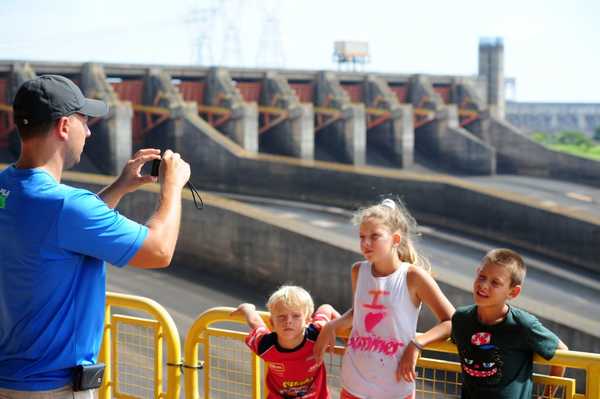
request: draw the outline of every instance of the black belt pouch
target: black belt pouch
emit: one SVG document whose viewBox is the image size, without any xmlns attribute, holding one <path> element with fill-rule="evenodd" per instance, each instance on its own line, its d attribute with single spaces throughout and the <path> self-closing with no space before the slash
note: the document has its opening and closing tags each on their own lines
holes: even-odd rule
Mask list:
<svg viewBox="0 0 600 399">
<path fill-rule="evenodd" d="M 102 362 L 97 364 L 89 365 L 79 365 L 74 368 L 73 387 L 73 391 L 82 391 L 86 390 L 99 388 L 102 384 L 103 377 L 105 365 Z"/>
</svg>

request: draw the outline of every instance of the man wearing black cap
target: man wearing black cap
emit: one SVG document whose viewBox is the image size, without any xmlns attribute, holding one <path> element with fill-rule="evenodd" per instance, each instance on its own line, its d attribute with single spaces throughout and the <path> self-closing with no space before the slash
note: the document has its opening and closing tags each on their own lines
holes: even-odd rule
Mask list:
<svg viewBox="0 0 600 399">
<path fill-rule="evenodd" d="M 107 115 L 108 107 L 104 102 L 85 98 L 77 86 L 66 78 L 54 75 L 45 75 L 24 83 L 17 92 L 13 106 L 15 122 L 19 131 L 22 149 L 18 161 L 0 173 L 0 398 L 73 398 L 74 370 L 77 365 L 93 365 L 96 361 L 102 335 L 105 293 L 104 260 L 120 267 L 128 264 L 142 268 L 167 267 L 171 261 L 178 235 L 181 211 L 181 192 L 190 175 L 189 165 L 169 149 L 163 153 L 159 176 L 161 187 L 159 207 L 145 225 L 137 224 L 113 210 L 124 195 L 157 178 L 141 175 L 141 168 L 146 162 L 160 158 L 160 151 L 155 149 L 139 150 L 127 164 L 115 182 L 96 194 L 60 183 L 63 171 L 79 162 L 85 141 L 90 134 L 87 124 L 88 118 Z M 85 391 L 85 397 L 94 397 L 96 390 Z"/>
</svg>

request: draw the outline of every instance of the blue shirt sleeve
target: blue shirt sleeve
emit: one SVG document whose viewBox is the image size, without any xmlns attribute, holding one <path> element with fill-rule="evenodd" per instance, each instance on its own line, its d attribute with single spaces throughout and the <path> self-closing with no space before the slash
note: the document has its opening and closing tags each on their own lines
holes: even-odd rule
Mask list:
<svg viewBox="0 0 600 399">
<path fill-rule="evenodd" d="M 96 195 L 86 190 L 76 189 L 65 196 L 63 207 L 58 223 L 58 243 L 64 249 L 79 253 L 109 262 L 117 266 L 125 266 L 136 253 L 141 246 L 148 233 L 148 228 L 121 215 L 115 210 L 110 208 Z"/>
</svg>

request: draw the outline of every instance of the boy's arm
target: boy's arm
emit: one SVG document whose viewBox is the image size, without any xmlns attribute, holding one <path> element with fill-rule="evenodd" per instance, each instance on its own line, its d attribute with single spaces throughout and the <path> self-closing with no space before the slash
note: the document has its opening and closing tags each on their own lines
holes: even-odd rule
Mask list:
<svg viewBox="0 0 600 399">
<path fill-rule="evenodd" d="M 237 309 L 230 313 L 230 316 L 244 316 L 249 327 L 253 330 L 257 328 L 266 326 L 261 316 L 256 310 L 255 305 L 248 303 L 241 303 Z"/>
<path fill-rule="evenodd" d="M 556 376 L 561 377 L 564 375 L 565 371 L 565 367 L 557 365 L 555 365 L 550 367 L 549 375 L 552 376 Z M 566 344 L 565 344 L 559 339 L 558 341 L 557 350 L 568 350 L 568 348 Z"/>
<path fill-rule="evenodd" d="M 550 366 L 549 376 L 553 376 L 562 377 L 565 372 L 565 367 L 557 365 Z M 543 398 L 553 398 L 556 393 L 558 386 L 554 385 L 546 385 L 544 389 Z M 559 338 L 556 350 L 568 350 L 568 348 Z"/>
</svg>

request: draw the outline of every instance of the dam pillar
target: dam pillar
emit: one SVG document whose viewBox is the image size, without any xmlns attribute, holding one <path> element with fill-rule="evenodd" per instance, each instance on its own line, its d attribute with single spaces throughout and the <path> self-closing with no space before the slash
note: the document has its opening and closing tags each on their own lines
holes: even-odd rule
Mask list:
<svg viewBox="0 0 600 399">
<path fill-rule="evenodd" d="M 132 155 L 132 121 L 133 111 L 129 103 L 120 102 L 112 87 L 108 82 L 102 66 L 97 64 L 87 63 L 82 66 L 80 86 L 86 97 L 94 98 L 106 102 L 109 107 L 109 113 L 103 118 L 92 118 L 88 124 L 93 133 L 87 140 L 84 152 L 100 173 L 111 175 L 118 175 Z"/>
<path fill-rule="evenodd" d="M 317 79 L 315 101 L 317 107 L 314 112 L 318 114 L 317 121 L 320 115 L 326 115 L 329 119 L 315 128 L 316 146 L 320 146 L 334 158 L 333 160 L 363 166 L 366 162 L 366 118 L 364 104 L 353 104 L 345 90 L 341 86 L 335 75 L 330 72 L 320 72 Z"/>
<path fill-rule="evenodd" d="M 412 165 L 414 160 L 414 142 L 413 109 L 411 104 L 400 104 L 396 96 L 390 89 L 386 81 L 373 75 L 368 75 L 365 82 L 365 96 L 364 100 L 367 105 L 368 120 L 367 125 L 367 153 L 371 152 L 371 146 L 385 157 L 391 160 L 394 165 L 401 167 L 407 167 Z"/>
<path fill-rule="evenodd" d="M 460 127 L 457 105 L 447 105 L 435 91 L 429 80 L 423 76 L 417 75 L 411 78 L 409 89 L 409 97 L 414 109 L 415 119 L 415 150 L 437 163 L 440 167 L 462 173 L 485 175 L 494 174 L 496 170 L 496 154 L 493 148 L 466 130 Z"/>
<path fill-rule="evenodd" d="M 233 80 L 226 69 L 215 67 L 211 68 L 206 79 L 206 84 L 204 94 L 204 104 L 226 108 L 231 111 L 231 117 L 220 129 L 227 136 L 246 150 L 254 152 L 258 152 L 259 147 L 258 130 L 258 105 L 253 102 L 249 103 L 245 102 L 239 91 L 235 86 Z"/>
<path fill-rule="evenodd" d="M 304 159 L 314 159 L 314 118 L 313 105 L 309 103 L 305 104 L 300 103 L 297 96 L 284 77 L 274 72 L 267 72 L 263 82 L 261 93 L 261 111 L 264 119 L 269 117 L 271 111 L 276 117 L 275 126 L 271 127 L 263 121 L 259 141 L 260 152 L 276 153 Z"/>
<path fill-rule="evenodd" d="M 159 148 L 162 150 L 169 149 L 180 153 L 186 145 L 184 138 L 184 115 L 189 112 L 196 112 L 194 103 L 186 103 L 183 99 L 177 87 L 173 84 L 171 76 L 166 72 L 160 69 L 149 69 L 144 79 L 143 96 L 143 102 L 147 107 L 156 108 L 156 115 L 153 117 L 157 118 L 152 127 L 144 136 L 143 142 L 145 146 L 151 146 Z M 157 113 L 162 111 L 162 115 Z"/>
</svg>

